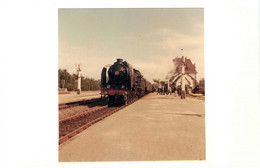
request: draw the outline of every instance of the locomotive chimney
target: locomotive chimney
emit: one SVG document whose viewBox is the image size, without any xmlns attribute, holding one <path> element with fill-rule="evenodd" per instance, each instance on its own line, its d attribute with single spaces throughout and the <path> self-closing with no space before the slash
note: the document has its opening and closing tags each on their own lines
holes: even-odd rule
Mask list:
<svg viewBox="0 0 260 168">
<path fill-rule="evenodd" d="M 117 63 L 122 63 L 123 61 L 123 59 L 119 58 L 117 59 Z"/>
</svg>

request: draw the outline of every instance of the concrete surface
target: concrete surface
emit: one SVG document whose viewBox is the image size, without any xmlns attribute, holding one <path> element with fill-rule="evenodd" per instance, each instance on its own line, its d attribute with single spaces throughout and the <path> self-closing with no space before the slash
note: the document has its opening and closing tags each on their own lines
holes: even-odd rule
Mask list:
<svg viewBox="0 0 260 168">
<path fill-rule="evenodd" d="M 177 160 L 205 160 L 205 102 L 202 100 L 198 100 L 190 98 L 181 99 L 172 95 L 162 95 L 150 94 L 140 100 L 90 127 L 85 131 L 79 134 L 70 140 L 59 146 L 59 161 L 64 162 L 95 161 L 154 161 Z"/>
<path fill-rule="evenodd" d="M 59 94 L 59 104 L 67 103 L 69 102 L 73 102 L 77 101 L 90 99 L 94 98 L 98 98 L 101 97 L 100 92 L 101 91 L 82 91 L 81 94 L 77 94 L 77 92 L 70 92 L 70 94 Z"/>
</svg>

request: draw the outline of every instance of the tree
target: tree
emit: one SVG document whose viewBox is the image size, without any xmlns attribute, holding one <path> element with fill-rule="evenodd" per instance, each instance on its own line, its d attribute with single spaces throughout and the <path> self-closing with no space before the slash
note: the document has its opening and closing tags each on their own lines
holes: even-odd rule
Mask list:
<svg viewBox="0 0 260 168">
<path fill-rule="evenodd" d="M 199 82 L 199 85 L 202 89 L 202 94 L 205 95 L 205 81 L 203 77 Z"/>
<path fill-rule="evenodd" d="M 205 85 L 205 81 L 203 77 L 199 82 L 199 85 L 202 87 L 206 86 Z"/>
<path fill-rule="evenodd" d="M 68 73 L 66 69 L 59 69 L 58 72 L 58 85 L 61 89 L 62 87 L 62 80 L 65 80 L 65 85 L 63 86 L 69 90 L 67 91 L 76 91 L 77 89 L 77 82 L 78 78 L 77 74 L 72 74 Z M 92 78 L 90 78 L 82 76 L 81 79 L 81 89 L 82 91 L 93 90 L 100 90 L 100 80 L 95 80 Z"/>
</svg>

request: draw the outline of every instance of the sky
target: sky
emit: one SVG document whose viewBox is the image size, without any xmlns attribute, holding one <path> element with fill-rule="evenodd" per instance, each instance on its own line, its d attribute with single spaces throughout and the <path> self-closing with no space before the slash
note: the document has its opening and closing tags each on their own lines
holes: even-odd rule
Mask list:
<svg viewBox="0 0 260 168">
<path fill-rule="evenodd" d="M 141 72 L 143 76 L 151 82 L 155 78 L 165 78 L 170 70 L 174 68 L 173 59 L 177 57 L 185 56 L 195 63 L 198 72 L 197 77 L 198 80 L 204 77 L 204 8 L 150 8 L 98 9 L 58 9 L 58 24 L 59 68 L 66 69 L 71 73 L 76 73 L 76 64 L 81 64 L 82 75 L 96 79 L 100 79 L 102 69 L 105 65 L 114 63 L 117 58 L 122 58 Z"/>
</svg>

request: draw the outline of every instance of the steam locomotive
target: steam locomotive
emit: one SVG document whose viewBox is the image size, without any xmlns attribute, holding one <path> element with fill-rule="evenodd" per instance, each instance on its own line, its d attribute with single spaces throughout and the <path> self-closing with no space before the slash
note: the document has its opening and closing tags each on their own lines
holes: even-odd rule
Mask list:
<svg viewBox="0 0 260 168">
<path fill-rule="evenodd" d="M 131 65 L 122 59 L 117 59 L 117 61 L 112 65 L 108 65 L 104 67 L 103 68 L 101 74 L 101 95 L 105 97 L 108 97 L 108 104 L 109 106 L 113 104 L 124 104 L 126 105 L 134 101 L 148 93 L 152 91 L 152 84 L 144 78 L 140 72 L 132 67 L 132 65 Z"/>
</svg>

